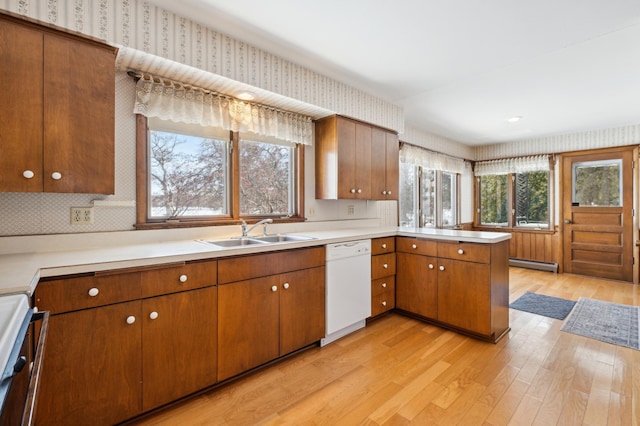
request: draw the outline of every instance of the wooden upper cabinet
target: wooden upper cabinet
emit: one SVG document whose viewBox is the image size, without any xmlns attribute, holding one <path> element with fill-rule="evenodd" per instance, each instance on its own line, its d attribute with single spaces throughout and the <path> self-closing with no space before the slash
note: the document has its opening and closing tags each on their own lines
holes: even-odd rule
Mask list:
<svg viewBox="0 0 640 426">
<path fill-rule="evenodd" d="M 377 128 L 372 128 L 371 161 L 372 199 L 377 200 L 398 200 L 399 167 L 399 149 L 398 136 L 394 133 Z"/>
<path fill-rule="evenodd" d="M 368 200 L 385 199 L 394 199 L 397 192 L 398 172 L 397 135 L 362 122 L 335 115 L 318 120 L 315 124 L 316 168 L 316 199 L 364 199 Z M 391 142 L 395 139 L 395 145 Z M 393 152 L 395 148 L 395 159 Z M 391 195 L 387 195 L 390 190 Z"/>
<path fill-rule="evenodd" d="M 8 16 L 0 14 L 0 67 L 3 71 L 0 81 L 0 113 L 5 118 L 0 125 L 0 148 L 3 152 L 0 162 L 0 192 L 60 192 L 114 194 L 115 59 L 117 49 L 107 45 Z"/>
</svg>

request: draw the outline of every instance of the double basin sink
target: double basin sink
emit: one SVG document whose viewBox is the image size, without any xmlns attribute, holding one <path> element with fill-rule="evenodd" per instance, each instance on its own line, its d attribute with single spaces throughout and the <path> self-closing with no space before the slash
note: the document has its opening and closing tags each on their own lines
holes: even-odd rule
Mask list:
<svg viewBox="0 0 640 426">
<path fill-rule="evenodd" d="M 251 245 L 261 245 L 277 243 L 306 241 L 316 239 L 312 237 L 300 235 L 284 234 L 277 234 L 275 235 L 270 235 L 250 237 L 238 237 L 222 240 L 211 241 L 201 240 L 202 242 L 216 246 L 228 248 L 231 247 L 239 247 Z"/>
</svg>

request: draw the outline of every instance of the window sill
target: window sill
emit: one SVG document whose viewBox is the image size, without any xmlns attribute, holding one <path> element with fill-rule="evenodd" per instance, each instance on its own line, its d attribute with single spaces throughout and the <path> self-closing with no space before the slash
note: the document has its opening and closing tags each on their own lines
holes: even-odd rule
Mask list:
<svg viewBox="0 0 640 426">
<path fill-rule="evenodd" d="M 139 230 L 158 229 L 192 228 L 199 227 L 222 226 L 240 225 L 242 219 L 231 219 L 209 220 L 186 220 L 176 220 L 140 223 L 134 225 L 135 229 Z M 299 217 L 292 217 L 290 218 L 273 218 L 273 224 L 305 222 L 307 218 Z M 263 218 L 246 218 L 248 223 L 256 222 Z"/>
</svg>

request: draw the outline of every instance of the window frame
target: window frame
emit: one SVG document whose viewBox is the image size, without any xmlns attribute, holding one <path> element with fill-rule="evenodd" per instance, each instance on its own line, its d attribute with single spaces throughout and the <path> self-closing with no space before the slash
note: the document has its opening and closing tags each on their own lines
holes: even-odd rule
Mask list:
<svg viewBox="0 0 640 426">
<path fill-rule="evenodd" d="M 538 170 L 541 171 L 546 171 L 548 175 L 547 186 L 547 198 L 548 220 L 547 227 L 540 227 L 518 226 L 516 219 L 517 210 L 516 181 L 516 175 L 521 173 L 505 173 L 507 176 L 507 210 L 508 220 L 507 225 L 499 225 L 483 224 L 481 217 L 482 208 L 481 205 L 481 180 L 482 176 L 475 176 L 475 195 L 474 199 L 475 203 L 474 228 L 482 228 L 512 230 L 538 232 L 546 232 L 553 231 L 554 227 L 553 201 L 554 199 L 554 174 L 551 160 L 549 170 Z"/>
<path fill-rule="evenodd" d="M 149 130 L 147 117 L 136 113 L 136 224 L 134 225 L 136 229 L 152 229 L 193 227 L 239 224 L 243 220 L 250 222 L 256 222 L 262 219 L 271 218 L 277 223 L 290 222 L 302 222 L 306 220 L 303 214 L 304 210 L 304 146 L 296 143 L 293 152 L 294 156 L 292 160 L 295 173 L 293 177 L 294 192 L 293 213 L 285 216 L 277 215 L 256 215 L 244 216 L 240 215 L 239 189 L 240 185 L 240 162 L 239 158 L 240 136 L 238 132 L 230 132 L 230 140 L 231 144 L 229 166 L 229 215 L 217 217 L 207 216 L 202 217 L 154 218 L 148 218 L 149 198 Z"/>
<path fill-rule="evenodd" d="M 460 221 L 461 217 L 460 212 L 460 194 L 461 176 L 459 173 L 444 171 L 426 167 L 418 164 L 407 164 L 415 169 L 414 176 L 414 190 L 412 196 L 414 202 L 417 206 L 417 211 L 414 215 L 414 223 L 417 215 L 417 228 L 444 229 L 455 229 L 461 225 Z M 422 185 L 422 176 L 425 170 L 431 170 L 435 173 L 434 180 L 435 193 L 434 196 L 435 207 L 434 211 L 435 221 L 435 226 L 424 226 L 422 215 L 422 199 L 421 195 Z M 455 198 L 453 210 L 454 211 L 456 224 L 443 226 L 443 209 L 442 176 L 445 172 L 455 177 L 455 184 L 453 187 L 455 190 Z M 397 207 L 400 208 L 400 201 Z"/>
</svg>

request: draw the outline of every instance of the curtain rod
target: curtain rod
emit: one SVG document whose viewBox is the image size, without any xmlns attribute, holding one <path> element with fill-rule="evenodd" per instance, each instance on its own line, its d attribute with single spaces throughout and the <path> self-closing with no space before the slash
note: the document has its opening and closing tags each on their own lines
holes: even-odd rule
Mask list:
<svg viewBox="0 0 640 426">
<path fill-rule="evenodd" d="M 294 115 L 313 121 L 312 117 L 307 115 L 295 112 L 283 110 L 269 105 L 239 99 L 232 96 L 220 93 L 212 90 L 199 87 L 180 82 L 148 73 L 134 70 L 130 70 L 126 73 L 136 81 L 136 82 L 141 79 L 147 79 L 144 77 L 149 77 L 154 83 L 161 83 L 165 85 L 173 85 L 184 89 L 185 90 L 190 90 L 199 91 L 209 95 L 216 96 L 254 106 L 267 109 L 284 114 Z"/>
<path fill-rule="evenodd" d="M 401 145 L 404 144 L 417 148 L 419 148 L 432 153 L 449 157 L 450 158 L 460 160 L 467 162 L 472 162 L 475 160 L 470 160 L 462 157 L 458 157 L 447 154 L 427 148 L 411 143 L 410 142 L 400 141 Z"/>
</svg>

